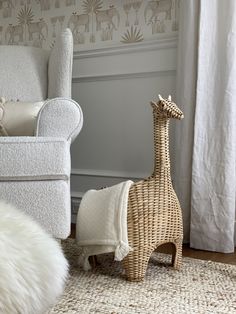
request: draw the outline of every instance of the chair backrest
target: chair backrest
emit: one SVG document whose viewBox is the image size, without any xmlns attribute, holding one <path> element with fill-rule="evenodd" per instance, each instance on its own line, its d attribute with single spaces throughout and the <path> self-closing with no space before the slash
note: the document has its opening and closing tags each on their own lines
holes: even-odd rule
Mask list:
<svg viewBox="0 0 236 314">
<path fill-rule="evenodd" d="M 49 52 L 38 48 L 15 46 L 0 46 L 0 96 L 2 96 L 9 100 L 15 101 L 18 99 L 22 101 L 40 101 L 47 98 L 47 91 L 48 81 L 47 76 Z"/>
<path fill-rule="evenodd" d="M 70 29 L 65 29 L 57 38 L 53 48 L 51 51 L 44 50 L 39 48 L 20 46 L 0 46 L 0 97 L 3 97 L 9 100 L 32 101 L 41 101 L 48 98 L 61 97 L 71 97 L 71 84 L 72 68 L 73 46 L 73 39 Z"/>
</svg>

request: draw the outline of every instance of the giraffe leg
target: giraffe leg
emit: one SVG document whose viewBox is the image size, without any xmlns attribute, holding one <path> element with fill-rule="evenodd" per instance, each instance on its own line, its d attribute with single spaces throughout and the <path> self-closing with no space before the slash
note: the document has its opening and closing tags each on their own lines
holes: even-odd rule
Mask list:
<svg viewBox="0 0 236 314">
<path fill-rule="evenodd" d="M 181 239 L 177 239 L 177 240 L 173 242 L 173 243 L 175 247 L 175 251 L 172 256 L 172 265 L 174 268 L 175 269 L 179 270 L 181 266 L 182 262 L 182 241 Z"/>
<path fill-rule="evenodd" d="M 89 259 L 90 264 L 91 264 L 93 269 L 95 269 L 98 265 L 97 257 L 95 254 L 94 256 L 90 256 Z"/>
<path fill-rule="evenodd" d="M 140 247 L 138 248 L 134 248 L 134 251 L 129 253 L 125 259 L 123 260 L 123 264 L 126 274 L 127 280 L 132 281 L 141 281 L 144 279 L 147 268 L 148 262 L 152 253 L 153 249 L 149 247 L 142 248 Z"/>
</svg>

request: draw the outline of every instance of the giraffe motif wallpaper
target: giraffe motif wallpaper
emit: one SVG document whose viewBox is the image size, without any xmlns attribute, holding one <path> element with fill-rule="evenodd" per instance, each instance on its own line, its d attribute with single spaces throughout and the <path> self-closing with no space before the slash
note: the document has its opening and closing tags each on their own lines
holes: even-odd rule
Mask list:
<svg viewBox="0 0 236 314">
<path fill-rule="evenodd" d="M 15 45 L 26 45 L 38 47 L 49 48 L 53 46 L 57 34 L 62 29 L 68 27 L 72 30 L 74 41 L 74 49 L 78 51 L 110 46 L 130 44 L 165 36 L 171 33 L 175 34 L 178 30 L 178 12 L 180 0 L 72 0 L 0 0 L 0 44 Z"/>
</svg>

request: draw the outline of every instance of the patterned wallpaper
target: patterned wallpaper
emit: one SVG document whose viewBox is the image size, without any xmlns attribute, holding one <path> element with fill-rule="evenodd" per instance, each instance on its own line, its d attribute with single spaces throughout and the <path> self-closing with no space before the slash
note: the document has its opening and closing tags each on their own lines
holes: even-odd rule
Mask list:
<svg viewBox="0 0 236 314">
<path fill-rule="evenodd" d="M 90 49 L 120 44 L 121 45 L 139 42 L 150 39 L 165 36 L 166 34 L 175 33 L 178 29 L 178 16 L 179 0 L 75 0 L 0 0 L 0 44 L 21 45 L 27 45 L 48 48 L 53 45 L 56 35 L 60 30 L 69 26 L 73 33 L 75 50 Z"/>
</svg>

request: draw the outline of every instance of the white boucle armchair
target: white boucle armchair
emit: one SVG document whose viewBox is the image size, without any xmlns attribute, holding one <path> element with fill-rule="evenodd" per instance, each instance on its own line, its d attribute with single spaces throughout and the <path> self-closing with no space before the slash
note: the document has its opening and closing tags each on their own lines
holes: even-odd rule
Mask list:
<svg viewBox="0 0 236 314">
<path fill-rule="evenodd" d="M 0 96 L 20 104 L 22 109 L 24 102 L 44 102 L 36 118 L 33 136 L 0 136 L 0 199 L 13 204 L 34 218 L 55 238 L 64 239 L 70 234 L 71 213 L 70 186 L 70 144 L 80 132 L 83 122 L 83 115 L 80 107 L 71 97 L 72 62 L 73 58 L 73 38 L 70 30 L 66 28 L 58 37 L 51 51 L 31 47 L 15 46 L 0 46 Z"/>
</svg>

